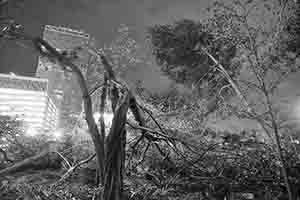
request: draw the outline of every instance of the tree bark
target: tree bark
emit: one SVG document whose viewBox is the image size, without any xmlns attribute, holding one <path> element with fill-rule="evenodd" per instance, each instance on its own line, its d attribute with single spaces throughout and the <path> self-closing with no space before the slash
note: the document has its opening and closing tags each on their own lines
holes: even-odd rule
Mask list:
<svg viewBox="0 0 300 200">
<path fill-rule="evenodd" d="M 57 165 L 57 167 L 59 167 L 57 163 L 60 163 L 61 159 L 57 153 L 55 152 L 48 151 L 44 151 L 37 155 L 33 156 L 21 161 L 16 163 L 13 165 L 2 170 L 0 170 L 0 177 L 12 174 L 16 172 L 26 171 L 28 169 L 32 169 L 32 168 L 36 169 L 40 169 L 51 168 Z"/>
<path fill-rule="evenodd" d="M 96 155 L 100 178 L 100 183 L 104 186 L 104 190 L 101 196 L 103 200 L 121 200 L 122 198 L 124 165 L 125 157 L 126 132 L 125 128 L 127 111 L 128 111 L 129 105 L 134 114 L 136 119 L 140 124 L 144 122 L 143 118 L 139 112 L 135 99 L 132 95 L 127 87 L 127 94 L 118 108 L 117 103 L 119 99 L 118 88 L 117 89 L 116 84 L 122 87 L 123 85 L 117 82 L 111 66 L 108 63 L 103 55 L 100 55 L 107 74 L 108 81 L 111 81 L 114 86 L 112 93 L 113 110 L 115 110 L 114 117 L 109 135 L 107 138 L 106 147 L 104 142 L 103 133 L 100 134 L 96 123 L 93 117 L 92 106 L 92 101 L 83 75 L 78 66 L 72 63 L 72 60 L 61 54 L 46 41 L 38 37 L 32 37 L 22 33 L 14 32 L 15 28 L 11 30 L 13 31 L 8 33 L 14 38 L 17 39 L 21 39 L 32 42 L 39 53 L 51 59 L 57 60 L 62 66 L 62 70 L 70 71 L 76 74 L 83 98 L 85 116 L 88 126 L 89 132 L 95 148 Z"/>
<path fill-rule="evenodd" d="M 103 200 L 122 200 L 123 184 L 123 175 L 125 149 L 124 146 L 126 132 L 125 128 L 127 112 L 129 107 L 129 98 L 130 94 L 128 93 L 124 98 L 122 102 L 118 108 L 117 106 L 114 116 L 110 132 L 107 138 L 106 145 L 106 155 L 105 172 L 104 187 L 103 196 Z"/>
<path fill-rule="evenodd" d="M 83 75 L 78 66 L 77 66 L 71 62 L 71 60 L 65 57 L 61 54 L 47 42 L 44 40 L 40 38 L 33 38 L 33 41 L 37 48 L 41 51 L 41 47 L 44 47 L 46 49 L 48 56 L 56 58 L 66 69 L 66 66 L 70 67 L 72 71 L 76 74 L 80 88 L 82 93 L 84 105 L 85 116 L 88 126 L 89 132 L 93 142 L 95 149 L 98 167 L 99 169 L 100 183 L 103 184 L 104 176 L 104 142 L 100 134 L 96 123 L 93 116 L 92 105 L 92 101 Z"/>
</svg>

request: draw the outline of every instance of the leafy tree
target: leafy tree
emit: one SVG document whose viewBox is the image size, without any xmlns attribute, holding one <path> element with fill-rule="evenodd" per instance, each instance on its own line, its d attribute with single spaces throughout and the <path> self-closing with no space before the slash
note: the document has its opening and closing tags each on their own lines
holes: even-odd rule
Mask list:
<svg viewBox="0 0 300 200">
<path fill-rule="evenodd" d="M 185 19 L 178 21 L 171 25 L 156 25 L 150 28 L 149 29 L 149 34 L 153 48 L 153 53 L 161 67 L 162 71 L 166 73 L 169 77 L 179 83 L 182 83 L 200 90 L 208 84 L 209 89 L 205 88 L 204 95 L 215 95 L 217 91 L 227 83 L 227 81 L 222 74 L 217 72 L 216 64 L 212 61 L 206 53 L 199 51 L 199 45 L 204 47 L 223 64 L 224 68 L 233 76 L 238 72 L 237 63 L 233 63 L 233 59 L 236 55 L 237 46 L 241 45 L 245 39 L 239 37 L 238 30 L 232 29 L 231 33 L 226 31 L 226 26 L 229 26 L 230 21 L 225 19 L 219 20 L 215 20 L 218 24 L 199 22 Z"/>
<path fill-rule="evenodd" d="M 286 5 L 282 7 L 275 3 L 270 1 L 261 2 L 255 1 L 248 1 L 244 4 L 237 0 L 232 6 L 221 2 L 216 3 L 218 11 L 233 17 L 243 31 L 244 36 L 248 38 L 246 45 L 242 49 L 243 52 L 240 57 L 243 68 L 243 76 L 240 76 L 237 81 L 246 96 L 247 100 L 252 108 L 250 111 L 243 111 L 235 106 L 228 106 L 241 118 L 247 118 L 256 121 L 264 131 L 277 146 L 278 154 L 279 159 L 282 165 L 282 174 L 285 179 L 285 181 L 289 195 L 289 199 L 292 199 L 291 190 L 289 186 L 285 163 L 283 156 L 283 149 L 280 138 L 284 129 L 283 124 L 284 120 L 281 114 L 280 99 L 277 92 L 280 84 L 287 79 L 290 74 L 298 71 L 297 60 L 297 56 L 282 45 L 285 33 L 282 27 L 284 26 L 287 19 L 284 14 L 288 10 L 284 10 L 293 2 L 285 2 Z M 257 20 L 261 20 L 261 23 L 253 24 L 250 20 Z M 275 19 L 272 23 L 268 20 Z M 260 11 L 263 14 L 259 15 Z M 249 75 L 244 75 L 249 72 Z M 279 17 L 277 13 L 279 11 Z"/>
<path fill-rule="evenodd" d="M 285 27 L 284 26 L 285 31 L 287 34 L 288 35 L 287 44 L 286 44 L 289 51 L 292 51 L 298 54 L 299 54 L 300 50 L 299 51 L 300 41 L 300 36 L 299 38 L 300 32 L 300 3 L 299 1 L 295 1 L 295 5 L 289 6 L 291 7 L 291 11 L 288 14 L 289 17 L 288 18 Z"/>
<path fill-rule="evenodd" d="M 297 65 L 298 60 L 294 50 L 288 48 L 284 45 L 286 33 L 283 28 L 287 22 L 287 18 L 285 14 L 292 5 L 293 1 L 285 1 L 283 6 L 271 1 L 248 1 L 244 2 L 240 1 L 235 1 L 232 3 L 220 1 L 215 1 L 213 7 L 207 10 L 213 15 L 206 22 L 198 23 L 188 20 L 183 20 L 171 25 L 158 25 L 151 28 L 149 32 L 153 46 L 153 52 L 163 69 L 174 80 L 179 81 L 178 76 L 173 76 L 172 70 L 179 70 L 179 74 L 184 75 L 182 83 L 193 82 L 201 77 L 208 72 L 210 67 L 215 70 L 210 77 L 204 77 L 203 83 L 209 83 L 204 86 L 216 94 L 223 96 L 221 87 L 233 88 L 245 103 L 247 109 L 232 98 L 224 98 L 220 101 L 223 105 L 220 110 L 227 110 L 227 118 L 232 114 L 236 115 L 240 118 L 253 120 L 257 122 L 262 129 L 271 139 L 271 141 L 275 140 L 277 147 L 279 159 L 282 164 L 282 172 L 287 188 L 289 195 L 289 199 L 292 199 L 291 191 L 289 186 L 285 163 L 283 156 L 283 148 L 280 139 L 281 132 L 284 131 L 283 125 L 283 119 L 279 117 L 280 109 L 278 102 L 277 89 L 282 82 L 292 73 L 298 71 Z M 228 73 L 220 73 L 216 70 L 219 69 L 224 72 L 223 68 Z M 200 76 L 193 71 L 189 73 L 189 69 L 193 69 L 198 72 Z M 222 64 L 216 68 L 213 64 Z M 215 83 L 209 78 L 214 77 Z M 186 74 L 189 74 L 188 78 L 184 78 Z M 229 87 L 225 86 L 230 83 Z"/>
</svg>

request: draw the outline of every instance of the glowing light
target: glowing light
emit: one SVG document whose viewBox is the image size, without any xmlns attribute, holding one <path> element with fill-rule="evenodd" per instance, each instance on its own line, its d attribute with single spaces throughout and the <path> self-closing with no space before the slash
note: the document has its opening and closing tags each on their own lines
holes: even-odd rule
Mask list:
<svg viewBox="0 0 300 200">
<path fill-rule="evenodd" d="M 6 102 L 2 101 L 0 103 L 5 105 L 8 104 L 17 106 L 22 105 L 32 106 L 33 103 L 34 103 L 35 106 L 40 106 L 42 107 L 46 106 L 46 102 L 31 102 L 18 100 L 13 101 L 11 100 Z"/>
<path fill-rule="evenodd" d="M 56 130 L 52 132 L 52 136 L 56 139 L 60 139 L 61 138 L 63 134 L 61 130 Z"/>
<path fill-rule="evenodd" d="M 106 125 L 111 126 L 113 118 L 113 114 L 111 113 L 104 113 L 104 118 L 105 124 L 108 124 Z"/>
<path fill-rule="evenodd" d="M 0 111 L 8 111 L 12 109 L 10 106 L 6 105 L 0 105 Z"/>
<path fill-rule="evenodd" d="M 26 131 L 26 135 L 29 136 L 33 137 L 34 136 L 38 135 L 38 133 L 37 129 L 33 128 L 34 127 L 29 127 Z"/>
<path fill-rule="evenodd" d="M 17 95 L 17 99 L 31 101 L 29 100 L 34 101 L 42 101 L 46 100 L 46 96 L 36 95 L 31 95 L 30 93 L 30 96 L 25 96 L 25 94 L 21 95 L 11 94 L 7 93 L 9 94 L 1 94 L 1 99 L 6 100 L 8 100 L 15 99 Z"/>
<path fill-rule="evenodd" d="M 300 144 L 300 141 L 298 140 L 292 140 L 292 143 L 296 144 Z"/>
<path fill-rule="evenodd" d="M 41 91 L 24 90 L 19 89 L 5 88 L 0 88 L 0 92 L 4 94 L 22 95 L 29 95 L 42 97 L 46 95 L 46 93 Z"/>
<path fill-rule="evenodd" d="M 94 119 L 97 121 L 100 119 L 101 114 L 98 112 L 97 112 L 93 114 Z"/>
<path fill-rule="evenodd" d="M 103 115 L 104 121 L 107 127 L 108 126 L 110 127 L 112 123 L 113 118 L 113 114 L 111 113 L 106 113 L 106 111 Z M 99 121 L 101 114 L 99 112 L 95 112 L 93 116 L 97 123 Z"/>
</svg>

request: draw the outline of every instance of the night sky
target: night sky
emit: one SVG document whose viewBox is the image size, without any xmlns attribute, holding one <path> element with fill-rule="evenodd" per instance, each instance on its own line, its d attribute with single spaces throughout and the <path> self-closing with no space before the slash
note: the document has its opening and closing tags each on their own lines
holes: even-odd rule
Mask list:
<svg viewBox="0 0 300 200">
<path fill-rule="evenodd" d="M 21 2 L 9 8 L 10 15 L 15 18 L 18 23 L 24 25 L 26 31 L 34 35 L 42 35 L 43 26 L 47 24 L 59 26 L 66 26 L 70 28 L 84 30 L 96 39 L 100 47 L 111 42 L 116 36 L 117 28 L 122 24 L 128 25 L 134 32 L 134 37 L 139 43 L 143 44 L 145 40 L 145 32 L 148 25 L 170 23 L 178 19 L 187 18 L 197 20 L 203 19 L 203 11 L 209 4 L 210 0 L 22 0 Z M 37 65 L 37 55 L 35 55 L 28 49 L 18 46 L 13 43 L 6 43 L 0 42 L 0 73 L 14 72 L 21 75 L 33 76 Z M 144 80 L 147 87 L 156 90 L 160 90 L 166 88 L 170 82 L 167 78 L 162 76 L 155 64 L 151 67 L 146 67 L 140 66 L 140 68 L 130 73 L 132 77 L 139 77 Z M 299 87 L 300 83 L 299 74 L 296 74 L 283 84 L 280 96 L 289 99 L 289 109 L 300 113 L 300 108 L 299 97 L 300 91 Z M 232 121 L 226 124 L 231 125 Z"/>
<path fill-rule="evenodd" d="M 24 25 L 26 31 L 34 35 L 41 35 L 45 24 L 64 26 L 75 29 L 84 30 L 95 37 L 100 47 L 105 44 L 109 44 L 116 36 L 117 28 L 122 24 L 128 25 L 130 29 L 134 31 L 134 38 L 143 45 L 145 38 L 145 33 L 147 26 L 159 23 L 170 23 L 177 19 L 186 18 L 191 18 L 197 20 L 201 19 L 201 14 L 204 8 L 208 6 L 209 1 L 205 0 L 147 0 L 66 0 L 24 0 L 18 3 L 11 2 L 9 9 L 9 14 L 15 18 L 18 23 Z M 37 55 L 34 55 L 30 50 L 12 43 L 2 43 L 0 47 L 0 72 L 3 73 L 13 72 L 22 75 L 33 76 L 35 71 L 37 60 Z M 138 76 L 145 81 L 146 86 L 153 89 L 160 89 L 166 87 L 169 83 L 168 79 L 161 76 L 158 67 L 146 67 L 141 66 L 140 69 L 134 71 L 130 76 L 134 77 Z"/>
</svg>

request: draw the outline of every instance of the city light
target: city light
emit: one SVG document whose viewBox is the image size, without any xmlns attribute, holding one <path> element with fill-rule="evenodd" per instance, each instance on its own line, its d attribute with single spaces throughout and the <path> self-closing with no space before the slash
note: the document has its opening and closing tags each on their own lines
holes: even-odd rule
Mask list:
<svg viewBox="0 0 300 200">
<path fill-rule="evenodd" d="M 54 131 L 49 135 L 51 135 L 56 139 L 60 139 L 61 138 L 63 134 L 62 130 L 58 130 L 60 129 Z"/>
<path fill-rule="evenodd" d="M 300 144 L 300 141 L 298 140 L 292 140 L 291 142 L 295 144 Z"/>
<path fill-rule="evenodd" d="M 96 122 L 97 121 L 100 119 L 101 114 L 98 112 L 97 112 L 93 114 L 93 116 Z"/>
<path fill-rule="evenodd" d="M 55 129 L 59 119 L 58 116 L 59 114 L 57 106 L 53 102 L 53 101 L 48 93 L 48 79 L 27 77 L 23 76 L 16 76 L 12 74 L 0 74 L 0 115 L 4 115 L 16 117 L 16 119 L 25 122 L 26 127 L 32 127 L 25 131 L 27 135 L 31 136 L 36 135 L 37 129 L 33 129 L 38 127 L 50 130 Z"/>
<path fill-rule="evenodd" d="M 112 123 L 113 118 L 113 114 L 111 113 L 107 113 L 106 111 L 103 115 L 104 120 L 106 127 L 110 127 Z M 93 116 L 97 123 L 99 121 L 101 114 L 99 112 L 95 112 Z"/>
<path fill-rule="evenodd" d="M 39 134 L 38 133 L 38 132 L 36 128 L 30 127 L 26 130 L 25 134 L 28 136 L 33 137 Z"/>
<path fill-rule="evenodd" d="M 36 127 L 30 126 L 30 128 L 29 126 L 25 132 L 25 135 L 29 137 L 35 137 L 39 135 L 41 135 L 45 132 L 38 127 Z M 63 131 L 60 129 L 56 129 L 56 130 L 48 132 L 47 134 L 49 137 L 54 139 L 57 140 L 61 139 L 61 138 L 63 135 Z"/>
</svg>

